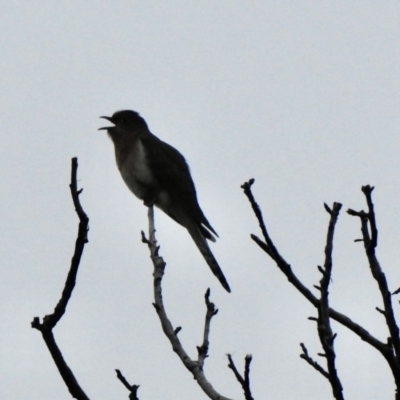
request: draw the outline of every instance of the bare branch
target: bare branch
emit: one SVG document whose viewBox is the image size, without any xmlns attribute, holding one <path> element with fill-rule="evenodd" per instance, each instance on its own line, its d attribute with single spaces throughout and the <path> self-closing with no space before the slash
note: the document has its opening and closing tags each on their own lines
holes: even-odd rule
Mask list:
<svg viewBox="0 0 400 400">
<path fill-rule="evenodd" d="M 79 195 L 83 191 L 77 189 L 77 173 L 78 163 L 77 158 L 73 158 L 71 168 L 71 182 L 70 184 L 71 194 L 76 211 L 80 221 L 79 225 L 74 254 L 72 258 L 70 268 L 61 297 L 52 314 L 44 316 L 42 324 L 37 316 L 34 318 L 31 324 L 32 327 L 40 331 L 51 355 L 69 391 L 73 397 L 79 400 L 90 400 L 77 381 L 72 371 L 65 361 L 62 354 L 55 341 L 52 330 L 64 314 L 76 282 L 76 279 L 84 247 L 88 240 L 87 236 L 89 220 L 80 203 Z"/>
<path fill-rule="evenodd" d="M 130 385 L 126 379 L 122 374 L 119 369 L 116 369 L 117 378 L 119 379 L 128 390 L 130 392 L 129 399 L 130 400 L 139 400 L 139 398 L 137 396 L 137 392 L 140 386 L 141 385 Z"/>
<path fill-rule="evenodd" d="M 149 225 L 149 239 L 146 239 L 142 231 L 142 241 L 148 245 L 154 268 L 153 277 L 154 275 L 154 296 L 155 302 L 153 303 L 161 323 L 163 331 L 171 343 L 173 350 L 178 356 L 186 368 L 190 371 L 194 378 L 207 396 L 214 400 L 231 400 L 218 393 L 207 379 L 203 371 L 202 366 L 199 361 L 191 359 L 184 349 L 177 335 L 177 330 L 173 328 L 172 324 L 168 317 L 163 303 L 162 290 L 162 280 L 165 270 L 166 264 L 161 256 L 158 255 L 159 249 L 155 236 L 154 215 L 153 207 L 149 207 L 148 213 Z"/>
<path fill-rule="evenodd" d="M 254 400 L 254 399 L 251 392 L 250 385 L 250 366 L 252 359 L 252 355 L 248 354 L 245 358 L 245 367 L 244 376 L 242 377 L 240 373 L 238 371 L 236 367 L 232 358 L 231 354 L 227 355 L 229 361 L 228 366 L 233 372 L 236 378 L 241 385 L 243 389 L 245 395 L 245 399 L 248 400 Z"/>
<path fill-rule="evenodd" d="M 299 357 L 303 359 L 315 369 L 322 374 L 325 378 L 329 380 L 330 379 L 329 374 L 328 372 L 324 370 L 324 368 L 315 361 L 309 356 L 308 351 L 306 347 L 303 343 L 300 343 L 301 349 L 302 347 L 303 353 Z"/>
<path fill-rule="evenodd" d="M 268 254 L 291 283 L 317 308 L 319 307 L 319 301 L 312 293 L 296 276 L 290 266 L 278 252 L 267 230 L 259 207 L 255 200 L 250 188 L 254 182 L 253 179 L 243 185 L 244 192 L 248 198 L 250 203 L 259 222 L 265 241 L 265 242 L 254 235 L 250 237 Z M 329 310 L 329 316 L 346 327 L 381 353 L 388 363 L 395 378 L 397 386 L 400 387 L 400 366 L 398 361 L 394 355 L 391 346 L 379 340 L 373 336 L 364 328 L 350 319 L 350 318 L 330 307 Z M 364 212 L 356 212 L 352 209 L 347 212 L 351 215 L 361 216 Z"/>
<path fill-rule="evenodd" d="M 340 210 L 342 206 L 340 203 L 334 203 L 332 209 L 325 204 L 325 208 L 330 215 L 330 219 L 326 241 L 325 254 L 324 272 L 320 281 L 321 295 L 318 310 L 318 324 L 317 324 L 320 341 L 324 350 L 324 354 L 327 359 L 327 363 L 329 379 L 335 399 L 340 400 L 344 400 L 342 386 L 336 370 L 335 361 L 336 356 L 334 348 L 334 338 L 335 336 L 332 332 L 329 313 L 329 286 L 331 279 L 332 269 L 333 265 L 332 260 L 333 245 L 334 233 Z"/>
<path fill-rule="evenodd" d="M 264 246 L 269 249 L 268 251 L 264 249 L 272 258 L 278 260 L 283 264 L 287 264 L 283 259 L 272 241 L 267 231 L 263 218 L 262 213 L 260 208 L 255 200 L 250 187 L 254 184 L 255 179 L 251 179 L 245 183 L 240 187 L 242 187 L 252 206 L 254 212 L 257 218 L 263 235 L 265 240 Z M 252 236 L 254 241 L 253 234 Z"/>
<path fill-rule="evenodd" d="M 376 309 L 385 316 L 386 323 L 390 334 L 391 342 L 390 352 L 392 357 L 390 365 L 394 374 L 397 386 L 400 387 L 400 332 L 395 317 L 392 304 L 392 296 L 388 288 L 386 277 L 381 267 L 376 255 L 376 249 L 378 241 L 378 232 L 376 224 L 376 220 L 372 198 L 373 187 L 366 185 L 361 188 L 366 198 L 368 208 L 368 212 L 363 211 L 355 213 L 351 210 L 347 211 L 350 215 L 359 217 L 361 222 L 361 230 L 363 238 L 364 246 L 373 278 L 376 280 L 383 300 L 384 310 Z"/>
<path fill-rule="evenodd" d="M 205 359 L 208 357 L 209 341 L 210 326 L 212 317 L 218 313 L 218 309 L 216 309 L 215 304 L 209 300 L 210 294 L 210 289 L 208 288 L 205 295 L 205 301 L 207 309 L 205 320 L 204 332 L 203 337 L 203 341 L 202 345 L 197 347 L 198 353 L 198 361 L 200 368 L 203 368 Z"/>
</svg>

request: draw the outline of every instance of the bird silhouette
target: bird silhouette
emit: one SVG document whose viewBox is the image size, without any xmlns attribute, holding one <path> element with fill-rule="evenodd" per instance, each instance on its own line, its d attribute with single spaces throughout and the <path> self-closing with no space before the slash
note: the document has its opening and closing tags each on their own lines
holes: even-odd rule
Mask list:
<svg viewBox="0 0 400 400">
<path fill-rule="evenodd" d="M 164 142 L 151 133 L 146 122 L 137 112 L 129 110 L 115 112 L 111 117 L 102 117 L 115 125 L 98 129 L 107 131 L 109 136 L 113 141 L 115 149 L 116 163 L 124 181 L 133 194 L 143 201 L 146 206 L 154 205 L 163 211 L 179 224 L 186 228 L 211 270 L 226 290 L 231 291 L 227 281 L 208 245 L 207 240 L 215 242 L 217 234 L 210 224 L 199 206 L 195 186 L 191 176 L 189 167 L 183 155 L 172 146 Z"/>
</svg>

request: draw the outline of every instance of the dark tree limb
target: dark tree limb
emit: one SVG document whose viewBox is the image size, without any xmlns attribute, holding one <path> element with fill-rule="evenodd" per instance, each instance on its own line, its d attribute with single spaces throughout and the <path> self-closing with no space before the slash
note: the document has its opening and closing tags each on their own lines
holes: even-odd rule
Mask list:
<svg viewBox="0 0 400 400">
<path fill-rule="evenodd" d="M 227 354 L 228 358 L 229 361 L 228 366 L 233 372 L 236 378 L 241 385 L 245 395 L 245 399 L 248 400 L 254 400 L 254 399 L 251 392 L 250 385 L 250 366 L 252 359 L 252 355 L 248 354 L 245 358 L 245 363 L 244 374 L 242 377 L 241 375 L 237 369 L 232 358 L 231 354 Z"/>
<path fill-rule="evenodd" d="M 85 244 L 89 241 L 87 235 L 89 228 L 89 220 L 80 203 L 79 196 L 83 190 L 78 190 L 77 185 L 77 175 L 78 163 L 77 158 L 73 158 L 71 168 L 71 181 L 70 186 L 71 194 L 75 208 L 79 221 L 78 233 L 75 245 L 75 249 L 70 268 L 61 297 L 52 314 L 46 315 L 41 323 L 39 318 L 35 317 L 30 326 L 40 331 L 51 355 L 69 391 L 73 397 L 79 400 L 89 400 L 89 398 L 80 386 L 71 370 L 64 359 L 62 354 L 54 338 L 52 330 L 64 314 L 74 288 L 79 267 Z"/>
<path fill-rule="evenodd" d="M 327 364 L 329 379 L 335 399 L 340 400 L 344 400 L 343 393 L 343 389 L 336 369 L 335 362 L 336 356 L 334 346 L 334 342 L 336 335 L 334 335 L 331 328 L 329 310 L 329 286 L 331 279 L 332 269 L 333 265 L 332 260 L 333 245 L 334 233 L 340 210 L 342 206 L 340 203 L 334 203 L 332 210 L 325 203 L 325 208 L 330 215 L 330 219 L 326 241 L 325 254 L 325 261 L 320 282 L 320 287 L 321 295 L 318 310 L 318 334 L 324 351 L 324 355 L 327 360 Z"/>
<path fill-rule="evenodd" d="M 320 301 L 297 277 L 294 273 L 291 267 L 280 254 L 274 244 L 266 228 L 260 208 L 254 198 L 251 188 L 254 182 L 253 178 L 241 186 L 252 207 L 260 226 L 264 239 L 264 241 L 259 238 L 255 235 L 250 236 L 271 258 L 293 286 L 317 308 L 320 306 Z M 400 388 L 400 364 L 397 358 L 393 351 L 391 343 L 385 343 L 379 340 L 372 335 L 364 328 L 345 315 L 329 307 L 329 316 L 353 332 L 362 340 L 366 342 L 379 351 L 389 364 L 396 383 L 397 388 Z M 362 229 L 366 238 L 369 238 L 365 217 L 350 210 L 349 214 L 360 216 L 362 220 Z M 373 217 L 372 239 L 372 243 L 377 242 L 377 233 L 375 221 L 375 217 Z M 380 277 L 382 286 L 385 286 L 381 277 Z M 386 304 L 389 298 L 385 297 Z M 395 331 L 393 325 L 390 329 Z M 389 317 L 392 320 L 391 314 Z M 395 399 L 400 400 L 400 398 Z"/>
<path fill-rule="evenodd" d="M 128 390 L 130 392 L 129 399 L 130 400 L 139 400 L 139 398 L 137 396 L 137 392 L 140 386 L 141 385 L 130 385 L 119 369 L 114 370 L 116 371 L 117 377 Z"/>
<path fill-rule="evenodd" d="M 154 214 L 152 205 L 148 210 L 149 226 L 149 240 L 142 231 L 142 241 L 148 245 L 150 252 L 150 256 L 153 263 L 154 269 L 153 275 L 154 279 L 154 297 L 155 301 L 153 305 L 157 313 L 161 323 L 163 331 L 171 343 L 173 350 L 178 356 L 184 365 L 191 373 L 203 391 L 210 399 L 217 400 L 230 400 L 217 392 L 208 380 L 204 374 L 203 367 L 205 356 L 199 356 L 199 360 L 195 360 L 191 359 L 185 350 L 177 334 L 181 328 L 174 329 L 168 317 L 163 303 L 162 288 L 162 279 L 164 275 L 166 264 L 163 259 L 159 254 L 159 247 L 157 243 L 155 235 Z M 209 322 L 205 329 L 205 333 L 208 347 Z M 210 321 L 212 316 L 209 317 Z"/>
<path fill-rule="evenodd" d="M 254 182 L 253 179 L 242 185 L 244 192 L 248 198 L 259 222 L 262 227 L 263 234 L 265 241 L 263 241 L 255 235 L 251 233 L 251 237 L 259 246 L 263 250 L 268 254 L 287 278 L 290 283 L 308 300 L 317 308 L 319 305 L 319 300 L 297 277 L 294 273 L 291 267 L 276 250 L 275 246 L 266 229 L 262 214 L 258 205 L 255 200 L 251 190 L 251 187 Z M 369 332 L 346 316 L 330 308 L 329 311 L 331 317 L 348 328 L 358 335 L 362 339 L 378 350 L 384 352 L 388 350 L 386 345 L 371 335 Z M 275 249 L 275 251 L 270 250 Z"/>
<path fill-rule="evenodd" d="M 390 335 L 390 339 L 392 356 L 397 361 L 393 362 L 396 366 L 397 378 L 396 382 L 399 389 L 400 387 L 400 344 L 399 329 L 395 317 L 392 304 L 392 296 L 389 290 L 386 277 L 381 267 L 376 255 L 376 250 L 378 242 L 378 233 L 372 195 L 373 187 L 366 185 L 361 189 L 366 198 L 368 208 L 368 212 L 362 211 L 357 212 L 351 209 L 347 211 L 349 215 L 360 217 L 361 225 L 361 229 L 365 250 L 368 260 L 371 273 L 378 285 L 382 297 L 384 308 L 383 310 L 378 309 L 385 317 L 386 322 Z"/>
<path fill-rule="evenodd" d="M 334 348 L 334 342 L 335 336 L 332 332 L 329 313 L 329 286 L 331 279 L 333 265 L 332 260 L 334 233 L 340 210 L 342 206 L 340 203 L 335 203 L 331 209 L 327 204 L 324 204 L 325 209 L 330 215 L 330 219 L 327 236 L 325 250 L 325 258 L 324 267 L 317 266 L 322 275 L 319 286 L 315 286 L 321 293 L 318 308 L 318 319 L 310 318 L 317 321 L 318 333 L 324 352 L 321 356 L 326 358 L 328 371 L 326 371 L 314 360 L 308 354 L 307 349 L 303 343 L 300 344 L 304 352 L 299 356 L 324 376 L 330 382 L 335 399 L 339 400 L 343 400 L 343 390 L 335 365 L 335 360 L 336 356 Z"/>
</svg>

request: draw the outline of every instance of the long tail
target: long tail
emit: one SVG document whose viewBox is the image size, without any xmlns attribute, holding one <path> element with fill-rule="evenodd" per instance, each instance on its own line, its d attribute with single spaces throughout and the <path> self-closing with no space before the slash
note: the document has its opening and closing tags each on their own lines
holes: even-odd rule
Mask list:
<svg viewBox="0 0 400 400">
<path fill-rule="evenodd" d="M 190 224 L 190 227 L 186 227 L 188 231 L 213 273 L 218 279 L 227 292 L 231 292 L 229 285 L 223 273 L 211 251 L 206 240 L 202 234 L 199 227 L 194 224 Z"/>
</svg>

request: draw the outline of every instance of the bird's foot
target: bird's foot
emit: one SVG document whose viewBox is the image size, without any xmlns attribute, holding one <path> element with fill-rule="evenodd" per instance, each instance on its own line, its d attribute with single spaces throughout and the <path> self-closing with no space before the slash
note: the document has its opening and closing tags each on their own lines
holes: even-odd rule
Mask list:
<svg viewBox="0 0 400 400">
<path fill-rule="evenodd" d="M 143 198 L 143 203 L 146 207 L 150 207 L 154 206 L 155 202 L 154 198 L 145 198 L 144 200 Z"/>
</svg>

